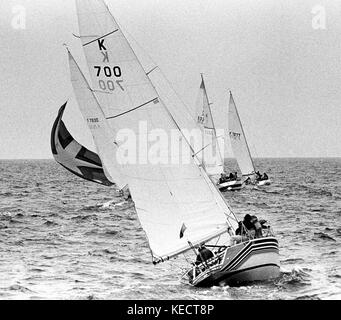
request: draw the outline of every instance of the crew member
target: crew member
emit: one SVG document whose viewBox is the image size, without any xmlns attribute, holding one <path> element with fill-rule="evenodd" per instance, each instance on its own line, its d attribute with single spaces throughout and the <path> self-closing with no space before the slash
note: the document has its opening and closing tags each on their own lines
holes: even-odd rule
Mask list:
<svg viewBox="0 0 341 320">
<path fill-rule="evenodd" d="M 200 246 L 202 247 L 199 247 L 199 254 L 197 256 L 195 264 L 197 265 L 213 257 L 214 255 L 211 250 L 210 250 L 204 246 Z"/>
</svg>

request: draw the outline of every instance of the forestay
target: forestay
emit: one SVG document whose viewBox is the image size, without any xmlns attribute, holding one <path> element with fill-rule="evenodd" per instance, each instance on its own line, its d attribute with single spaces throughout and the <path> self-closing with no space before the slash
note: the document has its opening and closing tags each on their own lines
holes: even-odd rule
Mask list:
<svg viewBox="0 0 341 320">
<path fill-rule="evenodd" d="M 210 105 L 204 81 L 203 75 L 201 75 L 201 83 L 198 98 L 196 104 L 196 120 L 198 125 L 202 132 L 202 140 L 201 152 L 197 153 L 198 157 L 200 158 L 206 169 L 209 175 L 219 175 L 224 172 L 223 165 L 223 161 L 219 147 L 217 136 Z"/>
<path fill-rule="evenodd" d="M 81 39 L 88 64 L 94 88 L 102 93 L 96 93 L 101 107 L 112 130 L 129 133 L 127 140 L 116 139 L 118 149 L 132 146 L 136 142 L 137 155 L 122 159 L 121 170 L 128 183 L 140 222 L 147 236 L 150 248 L 155 262 L 162 261 L 190 249 L 189 241 L 195 245 L 226 232 L 227 227 L 237 228 L 235 218 L 219 192 L 210 180 L 204 170 L 197 165 L 192 155 L 183 160 L 183 155 L 192 154 L 191 148 L 180 133 L 177 125 L 149 79 L 120 29 L 103 2 L 99 0 L 78 0 L 77 4 Z M 179 142 L 182 146 L 176 149 L 172 148 L 174 142 Z M 161 141 L 156 138 L 156 133 L 166 139 Z"/>
<path fill-rule="evenodd" d="M 254 166 L 246 139 L 239 116 L 233 97 L 230 91 L 229 109 L 228 114 L 228 133 L 230 140 L 233 153 L 236 159 L 243 176 L 254 176 L 255 172 Z"/>
</svg>

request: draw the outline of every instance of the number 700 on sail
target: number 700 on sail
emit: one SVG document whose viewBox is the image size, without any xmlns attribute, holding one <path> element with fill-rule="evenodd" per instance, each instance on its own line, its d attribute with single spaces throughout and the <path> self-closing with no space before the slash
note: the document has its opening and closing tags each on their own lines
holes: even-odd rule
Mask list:
<svg viewBox="0 0 341 320">
<path fill-rule="evenodd" d="M 114 81 L 110 79 L 108 81 L 108 78 L 117 77 L 117 78 L 121 77 L 122 74 L 121 69 L 119 66 L 109 67 L 111 66 L 101 66 L 95 65 L 97 66 L 94 66 L 95 71 L 98 78 L 102 76 L 106 77 L 103 79 L 99 79 L 98 82 L 100 89 L 104 90 L 114 91 L 117 86 L 123 91 L 125 90 L 121 84 L 124 80 L 115 80 L 115 84 Z"/>
</svg>

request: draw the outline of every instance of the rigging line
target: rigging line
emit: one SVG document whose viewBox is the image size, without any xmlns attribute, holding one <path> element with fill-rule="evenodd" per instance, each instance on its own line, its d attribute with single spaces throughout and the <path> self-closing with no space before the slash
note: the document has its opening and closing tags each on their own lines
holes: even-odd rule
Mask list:
<svg viewBox="0 0 341 320">
<path fill-rule="evenodd" d="M 146 105 L 150 103 L 158 100 L 158 97 L 157 97 L 153 99 L 140 105 L 129 110 L 114 116 L 108 117 L 105 119 L 111 119 L 116 118 L 123 115 L 131 112 Z"/>
<path fill-rule="evenodd" d="M 102 36 L 95 39 L 84 44 L 82 45 L 85 46 L 86 46 L 92 43 L 108 36 L 118 31 L 120 29 L 115 29 L 117 30 L 113 30 L 113 31 Z"/>
<path fill-rule="evenodd" d="M 214 142 L 210 143 L 205 146 L 198 151 L 191 156 L 193 156 L 197 155 L 199 153 L 209 146 L 214 144 L 212 143 Z"/>
</svg>

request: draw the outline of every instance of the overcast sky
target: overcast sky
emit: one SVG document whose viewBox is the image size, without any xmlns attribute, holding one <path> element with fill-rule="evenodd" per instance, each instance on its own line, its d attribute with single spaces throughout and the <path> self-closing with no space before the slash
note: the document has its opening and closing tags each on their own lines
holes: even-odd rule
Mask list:
<svg viewBox="0 0 341 320">
<path fill-rule="evenodd" d="M 161 68 L 178 93 L 189 106 L 193 106 L 199 89 L 201 72 L 205 73 L 206 85 L 218 127 L 224 127 L 223 114 L 228 102 L 228 89 L 232 89 L 253 157 L 341 157 L 341 1 L 281 0 L 106 0 L 112 12 L 128 36 L 135 39 Z M 90 135 L 78 110 L 70 83 L 67 56 L 63 43 L 67 43 L 84 69 L 79 40 L 71 35 L 78 32 L 74 0 L 0 0 L 0 158 L 52 158 L 49 143 L 51 128 L 60 106 L 69 98 L 69 106 L 65 115 L 70 124 L 71 132 L 77 140 L 91 146 Z M 25 12 L 25 20 L 18 20 L 18 14 Z"/>
</svg>

